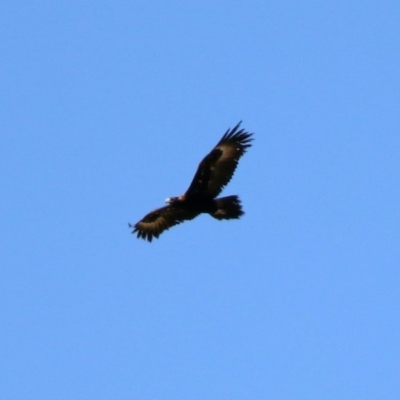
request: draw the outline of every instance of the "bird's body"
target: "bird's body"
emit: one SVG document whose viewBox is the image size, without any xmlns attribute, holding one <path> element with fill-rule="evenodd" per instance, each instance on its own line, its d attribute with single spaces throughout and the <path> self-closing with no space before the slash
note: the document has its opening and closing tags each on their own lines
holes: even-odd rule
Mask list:
<svg viewBox="0 0 400 400">
<path fill-rule="evenodd" d="M 188 189 L 183 195 L 166 199 L 168 205 L 150 212 L 143 219 L 133 226 L 133 233 L 137 233 L 137 237 L 145 239 L 151 242 L 153 237 L 158 238 L 161 233 L 173 226 L 194 218 L 203 213 L 207 213 L 218 220 L 227 219 L 237 219 L 244 214 L 238 196 L 216 197 L 229 182 L 234 173 L 240 158 L 251 145 L 251 134 L 239 129 L 240 121 L 232 130 L 228 130 L 212 151 L 202 160 Z"/>
</svg>

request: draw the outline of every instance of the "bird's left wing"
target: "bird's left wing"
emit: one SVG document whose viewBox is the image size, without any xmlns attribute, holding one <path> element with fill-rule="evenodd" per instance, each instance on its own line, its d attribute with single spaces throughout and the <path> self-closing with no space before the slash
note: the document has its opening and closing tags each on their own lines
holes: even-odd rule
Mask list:
<svg viewBox="0 0 400 400">
<path fill-rule="evenodd" d="M 194 195 L 203 194 L 214 197 L 218 195 L 231 179 L 238 164 L 239 160 L 251 145 L 252 138 L 252 134 L 247 132 L 243 129 L 239 129 L 240 121 L 232 130 L 228 130 L 210 153 L 203 159 L 199 165 L 195 175 L 185 195 L 189 197 Z"/>
</svg>

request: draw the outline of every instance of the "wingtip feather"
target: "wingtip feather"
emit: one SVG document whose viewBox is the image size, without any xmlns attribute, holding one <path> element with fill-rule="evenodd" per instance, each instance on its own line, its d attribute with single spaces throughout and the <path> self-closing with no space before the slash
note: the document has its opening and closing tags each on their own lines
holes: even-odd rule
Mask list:
<svg viewBox="0 0 400 400">
<path fill-rule="evenodd" d="M 232 128 L 227 130 L 219 142 L 218 145 L 224 142 L 229 141 L 235 141 L 242 146 L 244 151 L 245 150 L 252 146 L 251 141 L 253 141 L 253 133 L 246 132 L 243 128 L 239 130 L 239 128 L 242 122 L 242 121 L 243 120 L 239 121 L 237 125 Z"/>
</svg>

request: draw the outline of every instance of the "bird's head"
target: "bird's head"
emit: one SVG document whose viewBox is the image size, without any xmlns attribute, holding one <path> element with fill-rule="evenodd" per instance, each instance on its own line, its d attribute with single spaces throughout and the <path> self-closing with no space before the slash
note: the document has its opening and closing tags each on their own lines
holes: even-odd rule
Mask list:
<svg viewBox="0 0 400 400">
<path fill-rule="evenodd" d="M 185 196 L 183 194 L 182 196 L 176 197 L 172 197 L 168 198 L 165 200 L 167 204 L 171 205 L 177 203 L 181 202 L 185 200 Z"/>
<path fill-rule="evenodd" d="M 177 197 L 169 197 L 171 198 L 167 198 L 165 201 L 166 203 L 170 205 L 178 201 L 180 199 Z"/>
</svg>

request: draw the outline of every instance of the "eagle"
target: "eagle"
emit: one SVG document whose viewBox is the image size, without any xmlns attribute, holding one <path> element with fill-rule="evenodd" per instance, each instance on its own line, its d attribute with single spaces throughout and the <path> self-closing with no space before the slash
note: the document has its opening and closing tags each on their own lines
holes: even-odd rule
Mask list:
<svg viewBox="0 0 400 400">
<path fill-rule="evenodd" d="M 251 145 L 253 133 L 249 133 L 240 128 L 241 121 L 232 129 L 228 129 L 217 144 L 211 151 L 200 163 L 193 179 L 188 189 L 182 196 L 166 198 L 167 205 L 152 211 L 134 225 L 129 224 L 133 234 L 137 232 L 137 237 L 151 242 L 153 238 L 158 238 L 161 233 L 176 225 L 188 220 L 192 220 L 200 214 L 207 213 L 217 220 L 239 219 L 244 214 L 239 197 L 235 195 L 217 198 L 217 197 L 232 178 L 240 159 Z"/>
</svg>

